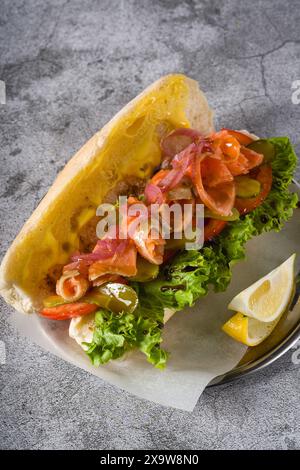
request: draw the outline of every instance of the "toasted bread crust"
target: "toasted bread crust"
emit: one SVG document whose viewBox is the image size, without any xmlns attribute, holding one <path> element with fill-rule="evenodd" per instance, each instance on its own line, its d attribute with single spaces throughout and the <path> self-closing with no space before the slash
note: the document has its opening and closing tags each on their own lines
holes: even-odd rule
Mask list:
<svg viewBox="0 0 300 470">
<path fill-rule="evenodd" d="M 53 212 L 52 220 L 57 210 L 55 205 L 58 199 L 62 200 L 70 195 L 72 187 L 72 183 L 79 175 L 84 174 L 86 168 L 100 158 L 102 150 L 118 122 L 131 115 L 142 100 L 164 88 L 175 77 L 181 78 L 185 83 L 188 89 L 188 97 L 186 104 L 185 114 L 191 126 L 206 134 L 213 132 L 213 114 L 204 95 L 200 90 L 197 82 L 187 77 L 169 75 L 163 77 L 147 88 L 133 100 L 129 103 L 107 124 L 88 141 L 83 146 L 67 164 L 58 176 L 46 195 L 25 224 L 5 255 L 0 268 L 0 293 L 6 301 L 19 311 L 23 313 L 31 313 L 40 308 L 41 297 L 45 294 L 43 289 L 33 295 L 26 293 L 16 281 L 19 277 L 20 263 L 15 263 L 21 255 L 21 248 L 30 239 L 29 245 L 31 250 L 34 243 L 39 244 L 38 234 L 43 228 L 45 213 Z"/>
</svg>

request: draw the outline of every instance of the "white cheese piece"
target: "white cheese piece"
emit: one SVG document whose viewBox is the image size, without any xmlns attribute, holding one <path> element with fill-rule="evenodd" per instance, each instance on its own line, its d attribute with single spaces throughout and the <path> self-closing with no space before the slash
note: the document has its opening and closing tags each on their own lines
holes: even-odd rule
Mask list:
<svg viewBox="0 0 300 470">
<path fill-rule="evenodd" d="M 93 338 L 93 334 L 95 326 L 94 317 L 95 319 L 95 313 L 91 313 L 91 314 L 83 316 L 72 318 L 69 328 L 69 336 L 75 340 L 85 351 L 89 347 L 81 343 L 91 343 Z"/>
</svg>

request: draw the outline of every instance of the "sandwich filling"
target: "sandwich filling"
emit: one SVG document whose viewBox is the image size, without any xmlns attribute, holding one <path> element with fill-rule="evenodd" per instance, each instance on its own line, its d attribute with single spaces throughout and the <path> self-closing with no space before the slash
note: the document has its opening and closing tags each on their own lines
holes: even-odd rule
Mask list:
<svg viewBox="0 0 300 470">
<path fill-rule="evenodd" d="M 284 223 L 292 214 L 297 204 L 297 196 L 288 190 L 298 160 L 287 137 L 256 140 L 248 134 L 228 129 L 223 129 L 208 136 L 201 135 L 198 131 L 187 128 L 179 128 L 165 136 L 161 143 L 162 160 L 160 165 L 149 180 L 127 185 L 127 215 L 101 238 L 95 237 L 95 231 L 85 234 L 87 250 L 73 254 L 56 280 L 56 294 L 45 299 L 41 315 L 50 319 L 59 320 L 71 319 L 70 333 L 81 345 L 96 366 L 120 357 L 133 348 L 137 348 L 145 354 L 149 362 L 159 368 L 164 368 L 169 354 L 161 347 L 163 326 L 166 312 L 173 312 L 194 304 L 197 299 L 206 295 L 210 285 L 216 292 L 226 290 L 231 278 L 231 264 L 245 257 L 245 243 L 252 237 L 271 230 L 279 231 Z M 140 223 L 141 217 L 130 215 L 130 207 L 138 203 L 146 220 L 150 215 L 152 208 L 188 204 L 194 209 L 199 203 L 204 206 L 203 246 L 199 249 L 187 250 L 183 224 L 178 224 L 175 218 L 168 222 L 171 236 L 166 239 L 160 226 L 155 230 L 148 224 Z M 195 225 L 196 210 L 192 209 L 190 224 Z M 116 204 L 116 212 L 121 210 Z"/>
</svg>

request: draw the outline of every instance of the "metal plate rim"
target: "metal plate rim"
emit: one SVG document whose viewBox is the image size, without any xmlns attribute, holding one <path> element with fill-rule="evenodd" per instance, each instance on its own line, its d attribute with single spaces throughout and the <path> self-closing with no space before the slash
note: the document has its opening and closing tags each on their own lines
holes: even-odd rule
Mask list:
<svg viewBox="0 0 300 470">
<path fill-rule="evenodd" d="M 236 367 L 226 373 L 216 377 L 209 383 L 207 387 L 214 387 L 226 384 L 234 381 L 254 373 L 268 366 L 274 362 L 282 356 L 292 348 L 297 342 L 300 338 L 300 321 L 296 326 L 294 330 L 280 343 L 273 349 L 259 358 L 255 361 L 247 364 Z"/>
</svg>

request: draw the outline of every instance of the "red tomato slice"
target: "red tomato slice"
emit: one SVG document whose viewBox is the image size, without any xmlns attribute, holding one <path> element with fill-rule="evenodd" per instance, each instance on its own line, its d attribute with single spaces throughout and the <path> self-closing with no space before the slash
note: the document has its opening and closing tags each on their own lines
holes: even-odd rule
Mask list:
<svg viewBox="0 0 300 470">
<path fill-rule="evenodd" d="M 223 230 L 227 223 L 228 222 L 220 220 L 214 219 L 209 219 L 207 223 L 205 224 L 204 229 L 204 241 L 208 241 L 215 237 L 216 236 Z"/>
<path fill-rule="evenodd" d="M 202 166 L 200 160 L 195 160 L 193 180 L 202 203 L 206 205 L 209 209 L 218 214 L 224 216 L 228 216 L 231 212 L 232 208 L 234 204 L 235 196 L 235 188 L 234 181 L 229 181 L 219 184 L 212 188 L 205 189 L 203 184 L 202 177 Z"/>
<path fill-rule="evenodd" d="M 93 312 L 97 310 L 98 306 L 94 304 L 90 304 L 81 302 L 76 302 L 78 303 L 73 303 L 63 304 L 55 307 L 45 308 L 40 312 L 40 315 L 49 319 L 56 320 L 66 320 L 75 317 L 79 316 L 83 316 Z"/>
<path fill-rule="evenodd" d="M 235 202 L 235 206 L 241 214 L 245 214 L 252 211 L 257 207 L 265 200 L 269 193 L 271 189 L 272 185 L 272 168 L 269 166 L 262 166 L 258 171 L 256 179 L 260 182 L 261 186 L 261 190 L 259 194 L 255 197 L 247 199 L 240 198 L 236 198 Z"/>
<path fill-rule="evenodd" d="M 253 139 L 249 136 L 241 132 L 234 130 L 226 128 L 224 128 L 220 130 L 225 130 L 231 135 L 237 139 L 240 144 L 245 146 L 251 143 L 255 139 Z"/>
</svg>

